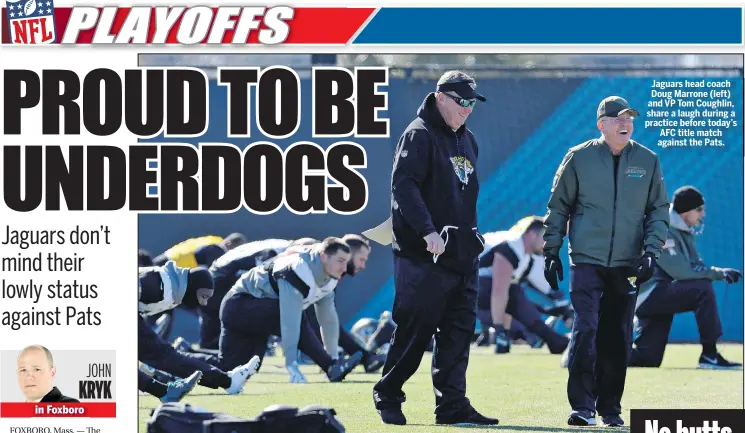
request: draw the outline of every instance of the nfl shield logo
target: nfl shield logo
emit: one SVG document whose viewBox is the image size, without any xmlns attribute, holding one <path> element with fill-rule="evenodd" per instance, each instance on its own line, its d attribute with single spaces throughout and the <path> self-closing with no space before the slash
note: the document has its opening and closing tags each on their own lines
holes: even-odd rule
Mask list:
<svg viewBox="0 0 745 433">
<path fill-rule="evenodd" d="M 6 12 L 8 19 L 8 26 L 11 43 L 32 45 L 39 44 L 50 44 L 56 42 L 56 36 L 54 18 L 54 7 L 53 0 L 7 0 L 7 8 Z"/>
</svg>

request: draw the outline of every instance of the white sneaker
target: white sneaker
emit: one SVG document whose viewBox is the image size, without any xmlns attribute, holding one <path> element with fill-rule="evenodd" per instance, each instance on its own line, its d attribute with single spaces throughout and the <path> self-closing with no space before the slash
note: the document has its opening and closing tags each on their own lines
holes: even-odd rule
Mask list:
<svg viewBox="0 0 745 433">
<path fill-rule="evenodd" d="M 259 356 L 254 356 L 249 362 L 241 366 L 239 366 L 227 373 L 231 379 L 231 383 L 230 387 L 226 389 L 226 392 L 231 395 L 240 393 L 248 379 L 257 371 L 260 361 Z"/>
<path fill-rule="evenodd" d="M 561 356 L 561 363 L 558 365 L 562 368 L 568 368 L 569 366 L 569 346 L 567 346 L 567 347 L 564 351 L 564 352 Z"/>
</svg>

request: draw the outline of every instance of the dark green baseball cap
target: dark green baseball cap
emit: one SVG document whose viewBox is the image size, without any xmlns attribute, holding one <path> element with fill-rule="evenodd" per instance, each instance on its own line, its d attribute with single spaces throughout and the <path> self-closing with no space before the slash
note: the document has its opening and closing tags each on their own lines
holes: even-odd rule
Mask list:
<svg viewBox="0 0 745 433">
<path fill-rule="evenodd" d="M 639 112 L 629 106 L 629 104 L 625 99 L 618 96 L 609 96 L 600 102 L 597 111 L 597 118 L 599 119 L 605 116 L 608 117 L 617 117 L 622 114 L 627 112 L 631 115 L 635 117 L 639 116 Z"/>
</svg>

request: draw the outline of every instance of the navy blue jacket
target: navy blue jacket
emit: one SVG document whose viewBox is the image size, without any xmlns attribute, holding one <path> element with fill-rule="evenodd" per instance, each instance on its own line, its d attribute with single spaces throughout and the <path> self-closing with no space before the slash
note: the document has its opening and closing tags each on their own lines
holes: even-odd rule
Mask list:
<svg viewBox="0 0 745 433">
<path fill-rule="evenodd" d="M 418 110 L 416 119 L 411 122 L 399 139 L 394 159 L 391 184 L 392 202 L 393 249 L 396 256 L 434 263 L 435 257 L 427 251 L 423 237 L 433 232 L 439 233 L 446 242 L 445 252 L 436 259 L 436 263 L 463 274 L 471 274 L 477 270 L 478 256 L 483 250 L 484 241 L 478 231 L 476 206 L 479 190 L 479 183 L 476 170 L 478 147 L 474 134 L 463 125 L 455 132 L 448 126 L 437 109 L 434 93 L 429 93 Z M 445 228 L 451 226 L 458 228 Z"/>
</svg>

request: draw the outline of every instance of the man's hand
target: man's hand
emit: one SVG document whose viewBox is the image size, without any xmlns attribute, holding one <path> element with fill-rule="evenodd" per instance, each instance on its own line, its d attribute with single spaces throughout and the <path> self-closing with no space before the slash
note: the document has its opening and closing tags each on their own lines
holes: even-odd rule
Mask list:
<svg viewBox="0 0 745 433">
<path fill-rule="evenodd" d="M 305 377 L 299 369 L 297 362 L 293 362 L 291 365 L 285 365 L 290 375 L 289 383 L 307 383 L 307 379 Z"/>
<path fill-rule="evenodd" d="M 432 232 L 423 238 L 427 244 L 427 251 L 433 254 L 440 254 L 444 253 L 445 249 L 445 245 L 443 240 L 441 236 L 436 232 Z"/>
<path fill-rule="evenodd" d="M 649 280 L 652 276 L 656 265 L 656 259 L 652 253 L 646 252 L 635 264 L 633 270 L 636 277 L 636 281 L 635 283 L 636 287 L 640 287 L 644 283 Z"/>
<path fill-rule="evenodd" d="M 742 278 L 743 274 L 738 270 L 733 268 L 726 268 L 722 269 L 722 273 L 723 271 L 725 281 L 730 284 L 739 282 L 740 278 Z"/>
<path fill-rule="evenodd" d="M 547 281 L 551 287 L 554 291 L 559 291 L 558 281 L 563 281 L 563 267 L 561 261 L 558 256 L 549 255 L 545 255 L 544 270 L 544 275 Z"/>
</svg>

